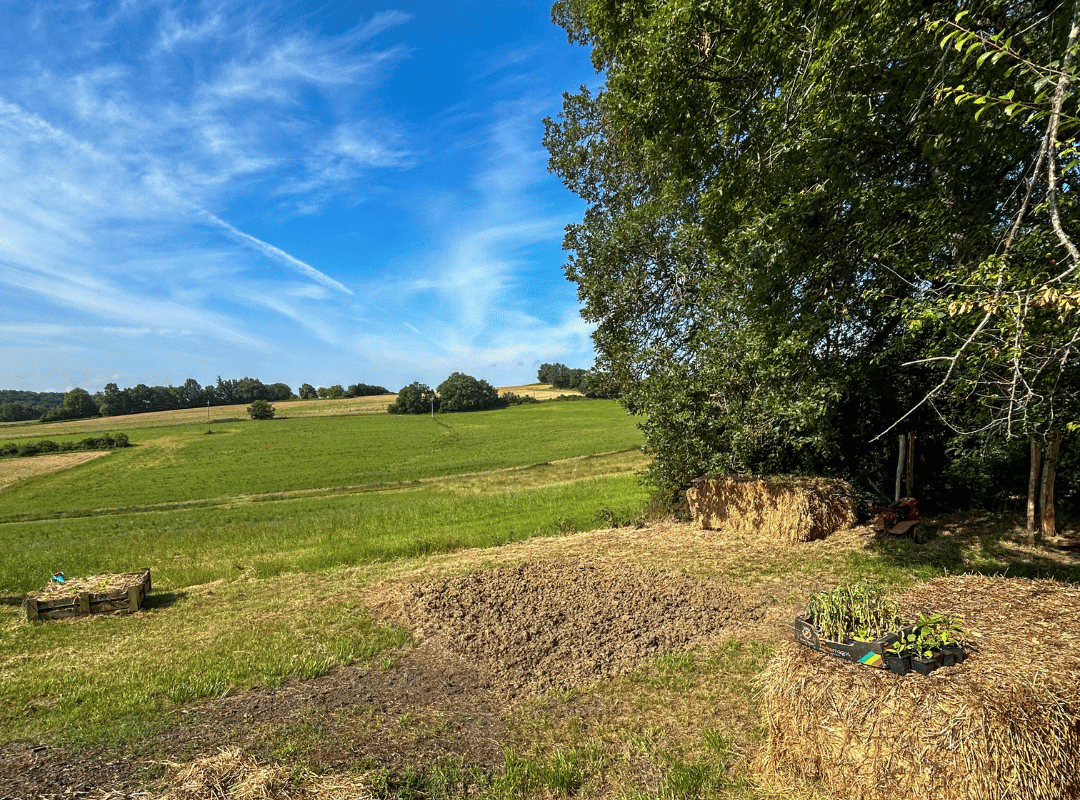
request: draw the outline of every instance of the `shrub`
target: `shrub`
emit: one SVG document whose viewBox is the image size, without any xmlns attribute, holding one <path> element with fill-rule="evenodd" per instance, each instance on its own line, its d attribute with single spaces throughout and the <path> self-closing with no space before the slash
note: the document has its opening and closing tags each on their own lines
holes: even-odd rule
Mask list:
<svg viewBox="0 0 1080 800">
<path fill-rule="evenodd" d="M 275 414 L 275 409 L 270 403 L 264 400 L 255 400 L 247 407 L 247 411 L 252 420 L 264 420 L 273 419 Z"/>
</svg>

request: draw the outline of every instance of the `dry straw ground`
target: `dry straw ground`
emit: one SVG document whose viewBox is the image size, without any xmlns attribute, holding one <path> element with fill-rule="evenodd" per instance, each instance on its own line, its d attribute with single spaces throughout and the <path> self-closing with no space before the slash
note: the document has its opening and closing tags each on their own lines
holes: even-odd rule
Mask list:
<svg viewBox="0 0 1080 800">
<path fill-rule="evenodd" d="M 789 797 L 793 786 L 808 780 L 825 780 L 835 797 L 861 800 L 879 797 L 886 786 L 898 796 L 968 800 L 1013 797 L 1035 800 L 1067 800 L 1080 794 L 1080 587 L 1055 581 L 965 575 L 937 579 L 915 587 L 900 599 L 904 616 L 912 620 L 922 613 L 954 614 L 964 618 L 972 655 L 964 663 L 923 676 L 912 674 L 902 677 L 844 662 L 793 643 L 784 643 L 761 678 L 763 718 L 768 736 L 755 761 L 760 782 Z"/>
</svg>

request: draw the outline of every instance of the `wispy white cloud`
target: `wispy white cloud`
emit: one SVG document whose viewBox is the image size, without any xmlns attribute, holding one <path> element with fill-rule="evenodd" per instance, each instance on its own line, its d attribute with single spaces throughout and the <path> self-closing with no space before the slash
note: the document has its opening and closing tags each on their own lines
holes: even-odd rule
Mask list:
<svg viewBox="0 0 1080 800">
<path fill-rule="evenodd" d="M 240 230 L 211 213 L 200 209 L 201 216 L 208 221 L 224 230 L 231 236 L 248 246 L 253 248 L 272 260 L 282 264 L 325 286 L 346 294 L 353 294 L 350 289 L 306 263 L 275 246 L 270 244 Z"/>
<path fill-rule="evenodd" d="M 544 152 L 539 148 L 538 117 L 549 112 L 528 84 L 527 73 L 546 74 L 553 62 L 530 44 L 455 63 L 462 34 L 478 36 L 466 48 L 471 54 L 490 49 L 486 34 L 462 15 L 489 13 L 471 8 L 437 13 L 462 27 L 443 30 L 396 9 L 357 17 L 356 6 L 333 2 L 135 0 L 97 5 L 47 1 L 0 7 L 0 41 L 7 67 L 0 79 L 0 291 L 26 311 L 22 323 L 2 327 L 0 373 L 22 342 L 30 354 L 51 334 L 79 354 L 79 338 L 107 343 L 96 357 L 135 362 L 142 347 L 163 371 L 174 357 L 193 364 L 230 358 L 251 375 L 261 362 L 277 368 L 364 364 L 393 376 L 436 379 L 429 370 L 487 369 L 591 348 L 573 307 L 550 302 L 550 282 L 536 282 L 541 257 L 557 273 L 558 245 L 568 214 L 544 200 Z M 472 68 L 485 63 L 497 70 L 497 81 Z M 93 374 L 114 374 L 118 368 L 104 365 Z M 444 79 L 461 70 L 457 85 Z"/>
</svg>

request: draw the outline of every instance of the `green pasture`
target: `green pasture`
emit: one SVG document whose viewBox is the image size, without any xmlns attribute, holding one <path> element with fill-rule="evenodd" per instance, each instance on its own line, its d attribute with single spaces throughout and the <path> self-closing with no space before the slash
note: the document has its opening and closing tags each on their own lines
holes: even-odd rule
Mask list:
<svg viewBox="0 0 1080 800">
<path fill-rule="evenodd" d="M 259 575 L 312 571 L 473 546 L 485 546 L 539 533 L 598 526 L 608 519 L 635 517 L 645 499 L 637 473 L 645 464 L 636 427 L 614 402 L 594 401 L 532 405 L 488 412 L 430 417 L 370 415 L 233 422 L 215 426 L 209 436 L 201 426 L 176 426 L 132 431 L 134 445 L 85 464 L 25 481 L 0 492 L 0 595 L 34 591 L 56 570 L 75 575 L 128 571 L 150 566 L 159 586 L 182 587 L 233 576 L 249 570 Z"/>
<path fill-rule="evenodd" d="M 518 406 L 496 411 L 426 416 L 359 415 L 291 418 L 260 421 L 245 420 L 214 424 L 209 435 L 205 423 L 127 431 L 134 447 L 123 449 L 74 469 L 36 478 L 0 492 L 0 521 L 104 508 L 121 508 L 283 492 L 392 483 L 514 467 L 639 447 L 643 440 L 633 421 L 613 401 L 583 401 Z M 41 437 L 59 441 L 84 435 L 52 436 L 43 433 Z"/>
<path fill-rule="evenodd" d="M 646 493 L 638 474 L 646 464 L 637 427 L 613 401 L 582 401 L 523 406 L 490 412 L 425 417 L 358 414 L 228 422 L 177 424 L 124 429 L 135 445 L 75 467 L 25 480 L 0 491 L 0 615 L 0 743 L 24 736 L 98 741 L 129 725 L 142 729 L 168 723 L 162 714 L 184 702 L 246 686 L 275 684 L 287 676 L 310 676 L 393 649 L 409 639 L 406 633 L 371 622 L 358 597 L 361 587 L 396 562 L 467 547 L 486 547 L 531 537 L 626 523 L 640 515 Z M 144 612 L 130 617 L 99 617 L 42 624 L 28 624 L 18 602 L 60 570 L 71 576 L 131 571 L 150 566 L 155 589 Z M 88 429 L 50 431 L 39 425 L 38 439 L 84 438 Z"/>
<path fill-rule="evenodd" d="M 22 593 L 40 588 L 54 571 L 77 575 L 134 571 L 149 565 L 157 587 L 184 587 L 251 573 L 263 577 L 288 572 L 310 572 L 470 547 L 484 547 L 544 534 L 602 527 L 612 521 L 632 521 L 644 503 L 644 488 L 628 467 L 641 461 L 624 459 L 623 473 L 509 490 L 495 486 L 489 493 L 452 481 L 374 492 L 322 495 L 168 510 L 121 513 L 0 525 L 0 594 Z"/>
</svg>

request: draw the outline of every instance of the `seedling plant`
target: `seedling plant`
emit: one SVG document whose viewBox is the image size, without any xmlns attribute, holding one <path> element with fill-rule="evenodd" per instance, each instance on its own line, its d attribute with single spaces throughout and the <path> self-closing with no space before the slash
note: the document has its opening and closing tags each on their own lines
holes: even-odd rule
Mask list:
<svg viewBox="0 0 1080 800">
<path fill-rule="evenodd" d="M 821 636 L 831 641 L 842 642 L 851 640 L 872 641 L 900 627 L 897 605 L 887 599 L 882 588 L 872 581 L 863 580 L 853 583 L 841 585 L 813 595 L 807 605 L 807 617 L 816 627 Z"/>
</svg>

